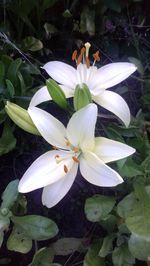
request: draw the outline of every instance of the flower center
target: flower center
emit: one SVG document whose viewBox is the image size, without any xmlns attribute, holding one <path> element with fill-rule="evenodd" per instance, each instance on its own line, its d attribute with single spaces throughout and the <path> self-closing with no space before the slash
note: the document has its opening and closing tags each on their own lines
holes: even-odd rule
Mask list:
<svg viewBox="0 0 150 266">
<path fill-rule="evenodd" d="M 89 52 L 91 46 L 92 45 L 88 42 L 84 44 L 84 47 L 82 47 L 79 54 L 78 55 L 78 51 L 76 49 L 73 53 L 72 56 L 72 60 L 75 61 L 77 66 L 81 63 L 81 62 L 87 66 L 88 69 L 90 67 Z M 96 61 L 100 61 L 100 58 L 99 51 L 96 51 L 93 55 L 94 60 L 93 65 L 94 66 L 96 62 Z"/>
<path fill-rule="evenodd" d="M 78 160 L 80 153 L 81 155 L 81 151 L 80 148 L 74 146 L 67 140 L 66 139 L 66 144 L 68 147 L 68 152 L 64 157 L 59 155 L 60 154 L 56 154 L 55 157 L 56 163 L 59 164 L 60 162 L 64 162 L 64 171 L 66 174 L 69 170 L 65 163 L 65 160 L 70 159 L 71 159 L 75 162 L 78 163 L 80 162 L 79 159 Z M 60 150 L 56 147 L 52 147 L 56 150 Z"/>
</svg>

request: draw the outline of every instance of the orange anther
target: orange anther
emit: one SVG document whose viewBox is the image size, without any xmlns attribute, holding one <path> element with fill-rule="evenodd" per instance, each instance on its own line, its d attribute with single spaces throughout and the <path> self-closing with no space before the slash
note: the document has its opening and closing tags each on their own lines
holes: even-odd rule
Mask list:
<svg viewBox="0 0 150 266">
<path fill-rule="evenodd" d="M 85 58 L 87 68 L 91 67 L 90 66 L 90 61 L 88 57 Z"/>
<path fill-rule="evenodd" d="M 68 171 L 68 169 L 66 165 L 64 165 L 64 172 L 67 173 Z"/>
<path fill-rule="evenodd" d="M 75 50 L 72 55 L 72 59 L 73 61 L 77 59 L 77 50 Z"/>
<path fill-rule="evenodd" d="M 55 159 L 61 157 L 59 155 L 55 155 Z"/>
<path fill-rule="evenodd" d="M 70 146 L 70 143 L 67 139 L 66 144 L 68 146 Z"/>
<path fill-rule="evenodd" d="M 75 153 L 79 151 L 79 148 L 75 147 L 74 146 L 73 150 Z"/>
<path fill-rule="evenodd" d="M 98 51 L 94 53 L 93 56 L 93 57 L 95 61 L 100 61 L 100 58 L 99 51 Z"/>
<path fill-rule="evenodd" d="M 71 158 L 77 163 L 79 163 L 80 162 L 78 158 L 74 156 Z"/>
<path fill-rule="evenodd" d="M 83 55 L 84 54 L 86 50 L 85 47 L 82 47 L 80 51 L 81 54 Z"/>
</svg>

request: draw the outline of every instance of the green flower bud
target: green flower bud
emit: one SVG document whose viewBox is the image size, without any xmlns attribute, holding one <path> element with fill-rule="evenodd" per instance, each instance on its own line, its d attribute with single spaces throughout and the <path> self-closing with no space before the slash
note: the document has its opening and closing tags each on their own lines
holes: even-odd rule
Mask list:
<svg viewBox="0 0 150 266">
<path fill-rule="evenodd" d="M 74 98 L 74 107 L 76 111 L 77 111 L 87 105 L 92 102 L 92 97 L 88 87 L 87 88 L 86 84 L 82 84 L 82 87 L 81 85 L 77 85 L 75 89 Z"/>
<path fill-rule="evenodd" d="M 28 111 L 17 105 L 8 101 L 5 107 L 6 112 L 8 115 L 12 120 L 15 124 L 24 130 L 28 132 L 36 135 L 40 135 L 39 131 L 38 131 L 33 122 L 30 116 L 29 115 Z"/>
</svg>

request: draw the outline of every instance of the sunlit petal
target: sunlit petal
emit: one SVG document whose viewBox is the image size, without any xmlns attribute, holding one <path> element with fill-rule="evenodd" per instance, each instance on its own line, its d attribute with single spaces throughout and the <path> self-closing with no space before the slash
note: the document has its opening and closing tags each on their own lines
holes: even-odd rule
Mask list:
<svg viewBox="0 0 150 266">
<path fill-rule="evenodd" d="M 58 120 L 47 112 L 40 109 L 36 107 L 31 107 L 28 109 L 29 115 L 30 113 L 31 118 L 36 126 L 40 133 L 47 142 L 54 146 L 61 148 L 66 148 L 65 138 L 66 136 L 66 130 L 63 124 Z"/>
<path fill-rule="evenodd" d="M 65 63 L 58 61 L 51 61 L 53 62 L 49 62 L 44 65 L 43 68 L 50 76 L 52 78 L 59 83 L 68 87 L 69 88 L 75 89 L 76 83 L 77 85 L 77 80 L 76 69 L 69 65 Z"/>
<path fill-rule="evenodd" d="M 110 111 L 120 118 L 127 128 L 129 126 L 130 120 L 130 112 L 129 108 L 127 104 L 121 96 L 114 92 L 110 91 L 105 91 L 99 95 L 91 97 L 93 98 L 93 99 L 96 103 Z"/>
<path fill-rule="evenodd" d="M 114 86 L 118 84 L 129 77 L 132 73 L 136 71 L 137 67 L 134 64 L 125 62 L 126 63 L 116 62 L 118 63 L 114 63 L 108 64 L 98 69 L 95 75 L 94 80 L 95 78 L 95 83 L 94 85 L 96 90 L 106 89 Z"/>
<path fill-rule="evenodd" d="M 51 97 L 48 91 L 46 86 L 45 86 L 41 88 L 34 94 L 34 95 L 31 100 L 30 103 L 29 107 L 36 106 L 43 102 L 51 100 Z"/>
<path fill-rule="evenodd" d="M 123 182 L 123 180 L 119 174 L 108 166 L 104 164 L 104 162 L 97 157 L 97 155 L 91 152 L 88 152 L 84 153 L 80 160 L 80 170 L 83 177 L 89 182 L 95 185 L 99 186 L 108 187 L 112 187 L 117 185 Z"/>
<path fill-rule="evenodd" d="M 107 138 L 103 137 L 98 137 L 96 138 L 95 139 L 95 148 L 93 151 L 102 161 L 106 163 L 122 159 L 123 158 L 127 157 L 131 155 L 135 152 L 135 149 L 127 145 L 117 141 L 111 140 Z"/>
<path fill-rule="evenodd" d="M 32 164 L 25 173 L 21 179 L 19 183 L 19 187 L 18 188 L 19 192 L 24 193 L 29 192 L 34 190 L 48 185 L 58 181 L 60 179 L 66 176 L 66 172 L 64 170 L 64 164 L 67 168 L 69 173 L 72 168 L 75 163 L 71 158 L 71 157 L 58 163 L 56 161 L 56 156 L 58 156 L 63 157 L 68 156 L 68 152 L 58 151 L 49 151 L 41 156 L 32 163 Z"/>
<path fill-rule="evenodd" d="M 94 135 L 95 127 L 97 116 L 97 106 L 94 104 L 90 104 L 76 112 L 71 118 L 67 126 L 67 136 L 71 144 L 77 147 L 78 146 L 83 150 L 89 150 L 93 149 L 94 145 Z"/>
<path fill-rule="evenodd" d="M 45 205 L 49 208 L 50 208 L 56 205 L 67 193 L 71 187 L 75 179 L 77 173 L 78 165 L 75 163 L 71 169 L 69 173 L 68 173 L 62 178 L 56 182 L 50 185 L 46 186 L 43 190 L 42 197 L 42 201 L 43 205 Z"/>
</svg>

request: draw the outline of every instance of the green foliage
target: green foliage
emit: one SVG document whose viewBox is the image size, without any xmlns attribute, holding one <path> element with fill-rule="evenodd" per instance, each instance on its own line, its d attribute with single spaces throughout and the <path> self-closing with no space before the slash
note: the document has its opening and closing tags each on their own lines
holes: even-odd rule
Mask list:
<svg viewBox="0 0 150 266">
<path fill-rule="evenodd" d="M 108 215 L 112 210 L 115 204 L 115 199 L 112 197 L 105 196 L 99 195 L 95 195 L 92 197 L 87 199 L 85 205 L 85 213 L 88 220 L 92 222 L 98 222 L 103 219 L 107 218 Z"/>
<path fill-rule="evenodd" d="M 104 260 L 103 258 L 99 257 L 98 252 L 102 241 L 100 240 L 98 241 L 96 241 L 93 243 L 92 244 L 89 248 L 89 249 L 84 259 L 84 261 L 83 266 L 103 266 L 105 265 Z"/>
</svg>

